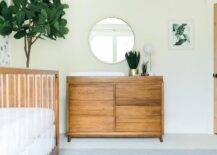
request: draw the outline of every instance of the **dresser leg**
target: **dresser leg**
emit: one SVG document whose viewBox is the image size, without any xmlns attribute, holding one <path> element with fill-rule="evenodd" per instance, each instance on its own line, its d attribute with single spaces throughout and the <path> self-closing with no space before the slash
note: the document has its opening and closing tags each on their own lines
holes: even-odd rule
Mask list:
<svg viewBox="0 0 217 155">
<path fill-rule="evenodd" d="M 69 135 L 67 138 L 67 142 L 71 142 L 71 137 Z"/>
<path fill-rule="evenodd" d="M 163 141 L 163 136 L 160 136 L 159 139 L 162 144 Z"/>
</svg>

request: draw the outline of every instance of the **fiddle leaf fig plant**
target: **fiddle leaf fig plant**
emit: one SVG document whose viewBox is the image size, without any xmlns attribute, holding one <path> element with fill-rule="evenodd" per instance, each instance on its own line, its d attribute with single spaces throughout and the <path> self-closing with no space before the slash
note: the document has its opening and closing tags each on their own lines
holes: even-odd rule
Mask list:
<svg viewBox="0 0 217 155">
<path fill-rule="evenodd" d="M 65 38 L 64 36 L 68 33 L 67 20 L 62 17 L 65 15 L 65 11 L 68 7 L 67 3 L 62 5 L 61 0 L 12 0 L 12 5 L 8 6 L 5 1 L 0 1 L 0 35 L 5 36 L 9 35 L 13 33 L 15 39 L 24 39 L 24 48 L 26 59 L 26 67 L 29 67 L 31 51 L 33 46 L 38 39 L 43 39 L 48 38 L 54 40 L 58 38 Z"/>
</svg>

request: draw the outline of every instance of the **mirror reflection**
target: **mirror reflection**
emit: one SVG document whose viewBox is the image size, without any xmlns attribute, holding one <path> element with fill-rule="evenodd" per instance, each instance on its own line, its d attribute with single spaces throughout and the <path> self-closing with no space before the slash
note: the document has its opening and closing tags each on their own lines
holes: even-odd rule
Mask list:
<svg viewBox="0 0 217 155">
<path fill-rule="evenodd" d="M 106 18 L 96 24 L 91 31 L 89 38 L 90 46 L 93 53 L 98 59 L 106 63 L 117 63 L 122 61 L 125 60 L 125 53 L 133 49 L 134 43 L 134 35 L 132 30 L 128 24 L 124 21 L 120 19 L 116 18 Z"/>
</svg>

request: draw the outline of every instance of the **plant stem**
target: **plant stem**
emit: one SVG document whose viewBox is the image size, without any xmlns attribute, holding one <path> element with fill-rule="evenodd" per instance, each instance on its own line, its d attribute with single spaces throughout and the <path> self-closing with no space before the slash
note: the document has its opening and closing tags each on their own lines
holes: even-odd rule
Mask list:
<svg viewBox="0 0 217 155">
<path fill-rule="evenodd" d="M 24 49 L 26 57 L 26 67 L 29 68 L 30 64 L 30 58 L 32 46 L 41 36 L 41 34 L 38 34 L 38 35 L 33 38 L 34 37 L 29 37 L 25 36 L 24 39 Z"/>
<path fill-rule="evenodd" d="M 33 45 L 41 36 L 41 34 L 39 34 L 39 35 L 35 37 L 35 38 L 32 42 Z"/>
<path fill-rule="evenodd" d="M 30 64 L 29 66 L 30 62 L 31 48 L 33 43 L 32 42 L 32 37 L 24 37 L 24 48 L 26 56 L 26 67 L 29 68 Z"/>
</svg>

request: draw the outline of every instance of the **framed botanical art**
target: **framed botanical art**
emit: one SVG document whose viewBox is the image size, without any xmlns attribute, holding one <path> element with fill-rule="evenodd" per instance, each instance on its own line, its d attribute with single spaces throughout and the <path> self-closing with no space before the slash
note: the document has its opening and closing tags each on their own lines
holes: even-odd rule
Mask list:
<svg viewBox="0 0 217 155">
<path fill-rule="evenodd" d="M 10 51 L 9 48 L 9 37 L 0 37 L 0 66 L 8 66 L 10 65 L 11 57 Z"/>
<path fill-rule="evenodd" d="M 169 24 L 169 49 L 175 50 L 180 49 L 185 50 L 189 50 L 193 49 L 194 44 L 193 29 L 193 22 L 191 21 L 170 21 Z"/>
<path fill-rule="evenodd" d="M 11 55 L 9 47 L 9 37 L 7 36 L 4 37 L 0 36 L 0 66 L 9 66 L 11 62 Z M 6 0 L 7 4 L 11 4 L 11 0 Z"/>
</svg>

